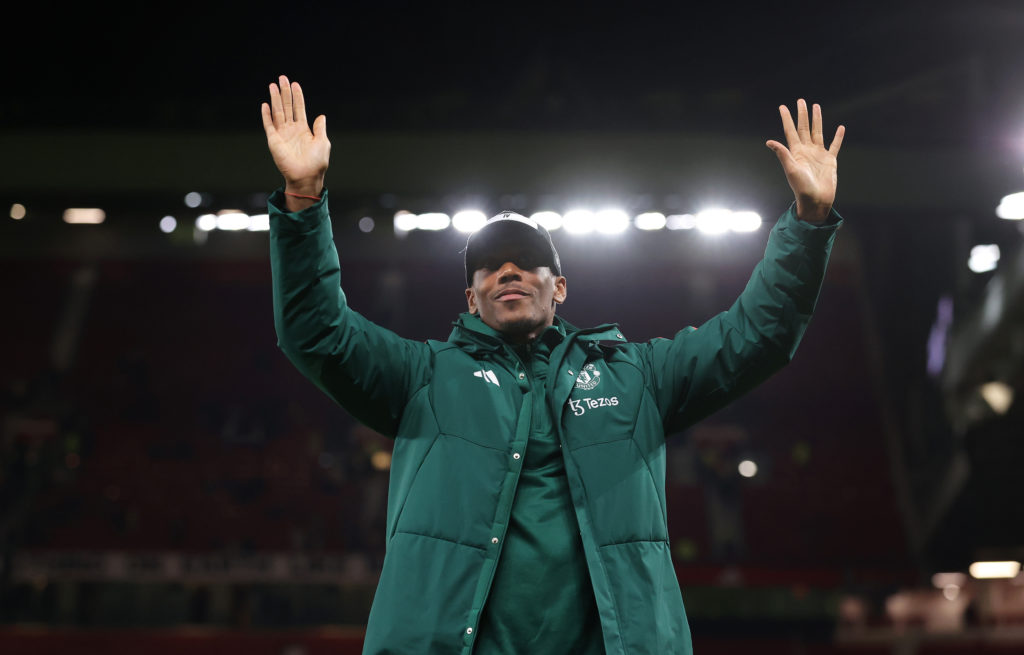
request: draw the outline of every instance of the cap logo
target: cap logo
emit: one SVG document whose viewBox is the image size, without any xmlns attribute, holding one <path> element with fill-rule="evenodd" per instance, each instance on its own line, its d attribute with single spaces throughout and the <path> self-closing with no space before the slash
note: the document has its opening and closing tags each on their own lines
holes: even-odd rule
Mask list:
<svg viewBox="0 0 1024 655">
<path fill-rule="evenodd" d="M 531 219 L 510 211 L 505 211 L 489 220 L 488 223 L 504 220 L 513 220 L 527 225 L 536 230 L 539 228 L 539 224 L 535 221 Z"/>
</svg>

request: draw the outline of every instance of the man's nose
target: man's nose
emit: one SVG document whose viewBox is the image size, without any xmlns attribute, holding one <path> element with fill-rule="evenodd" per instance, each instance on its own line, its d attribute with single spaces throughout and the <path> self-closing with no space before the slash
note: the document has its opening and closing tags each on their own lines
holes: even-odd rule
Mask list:
<svg viewBox="0 0 1024 655">
<path fill-rule="evenodd" d="M 522 270 L 513 262 L 509 261 L 506 262 L 500 267 L 499 282 L 504 283 L 514 280 L 519 280 L 522 276 Z"/>
</svg>

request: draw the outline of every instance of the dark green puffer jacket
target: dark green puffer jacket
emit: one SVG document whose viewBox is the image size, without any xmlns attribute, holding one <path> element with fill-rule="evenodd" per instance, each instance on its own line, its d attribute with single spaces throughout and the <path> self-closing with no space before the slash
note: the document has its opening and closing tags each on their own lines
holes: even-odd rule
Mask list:
<svg viewBox="0 0 1024 655">
<path fill-rule="evenodd" d="M 772 229 L 764 256 L 734 306 L 697 328 L 688 327 L 671 338 L 631 344 L 614 324 L 580 330 L 562 321 L 568 335 L 552 352 L 545 397 L 534 397 L 525 367 L 511 348 L 476 316 L 461 314 L 447 341 L 418 342 L 399 337 L 349 308 L 340 284 L 340 269 L 328 215 L 327 197 L 303 212 L 287 214 L 279 190 L 270 198 L 274 314 L 280 347 L 302 373 L 364 424 L 395 439 L 389 489 L 386 558 L 368 622 L 364 653 L 470 653 L 499 557 L 527 444 L 533 403 L 547 403 L 556 423 L 608 654 L 691 653 L 690 634 L 669 547 L 665 499 L 666 434 L 680 430 L 719 409 L 780 369 L 790 360 L 812 315 L 840 217 L 834 213 L 823 227 L 802 223 L 790 208 Z"/>
</svg>

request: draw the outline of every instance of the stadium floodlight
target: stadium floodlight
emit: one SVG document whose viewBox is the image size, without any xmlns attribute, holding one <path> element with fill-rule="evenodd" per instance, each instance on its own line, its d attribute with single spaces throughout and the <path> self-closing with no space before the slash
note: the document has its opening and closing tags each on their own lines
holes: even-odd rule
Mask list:
<svg viewBox="0 0 1024 655">
<path fill-rule="evenodd" d="M 486 223 L 487 218 L 483 212 L 478 210 L 463 210 L 456 213 L 452 218 L 452 225 L 457 231 L 465 233 L 471 233 L 482 227 Z"/>
<path fill-rule="evenodd" d="M 977 579 L 987 579 L 1014 578 L 1020 571 L 1021 563 L 1016 561 L 979 561 L 971 564 L 969 570 L 971 576 Z"/>
<path fill-rule="evenodd" d="M 102 209 L 96 208 L 69 208 L 64 211 L 63 218 L 64 222 L 71 224 L 100 224 L 104 222 L 105 218 L 105 213 Z"/>
<path fill-rule="evenodd" d="M 754 461 L 748 459 L 740 462 L 738 466 L 738 470 L 741 476 L 748 478 L 754 477 L 758 471 L 758 467 Z"/>
<path fill-rule="evenodd" d="M 20 220 L 25 217 L 27 212 L 26 208 L 23 204 L 19 203 L 13 203 L 10 210 L 10 218 L 16 220 Z"/>
<path fill-rule="evenodd" d="M 191 208 L 195 208 L 199 207 L 202 201 L 202 195 L 198 192 L 188 192 L 184 198 L 184 202 L 187 207 Z"/>
<path fill-rule="evenodd" d="M 729 219 L 729 229 L 735 232 L 743 233 L 754 232 L 758 230 L 762 224 L 761 216 L 757 213 L 752 211 L 739 211 L 732 213 Z"/>
<path fill-rule="evenodd" d="M 159 223 L 160 230 L 165 233 L 171 233 L 176 229 L 177 225 L 177 221 L 173 216 L 167 215 L 162 218 Z"/>
<path fill-rule="evenodd" d="M 422 230 L 434 231 L 446 229 L 451 225 L 451 219 L 447 214 L 435 212 L 421 214 L 418 216 L 417 227 Z"/>
<path fill-rule="evenodd" d="M 1024 192 L 1017 192 L 1003 197 L 996 209 L 996 215 L 1000 218 L 1010 220 L 1020 220 L 1024 219 Z"/>
<path fill-rule="evenodd" d="M 269 231 L 269 214 L 258 214 L 250 216 L 250 222 L 247 229 L 250 231 Z"/>
<path fill-rule="evenodd" d="M 630 219 L 627 213 L 621 209 L 611 208 L 607 208 L 598 211 L 594 216 L 594 227 L 599 233 L 606 234 L 617 234 L 625 231 L 628 227 L 630 223 Z"/>
<path fill-rule="evenodd" d="M 371 232 L 375 226 L 375 222 L 373 218 L 369 216 L 364 216 L 359 220 L 358 225 L 361 232 L 367 233 Z"/>
<path fill-rule="evenodd" d="M 221 210 L 217 215 L 215 224 L 217 229 L 227 231 L 236 231 L 249 229 L 250 219 L 248 215 L 238 210 Z"/>
<path fill-rule="evenodd" d="M 646 212 L 636 216 L 634 220 L 634 225 L 641 230 L 659 230 L 665 228 L 667 224 L 667 220 L 664 214 L 657 212 Z"/>
<path fill-rule="evenodd" d="M 202 214 L 196 220 L 196 226 L 200 231 L 207 232 L 214 230 L 217 226 L 217 216 L 213 214 Z"/>
<path fill-rule="evenodd" d="M 418 228 L 418 219 L 417 215 L 405 210 L 400 210 L 394 214 L 394 229 L 396 233 L 406 233 Z"/>
<path fill-rule="evenodd" d="M 563 226 L 566 231 L 575 234 L 585 234 L 594 230 L 594 214 L 590 210 L 582 209 L 574 209 L 567 212 L 563 218 Z"/>
<path fill-rule="evenodd" d="M 557 230 L 563 226 L 563 218 L 559 213 L 547 210 L 535 212 L 529 217 L 549 231 Z"/>
<path fill-rule="evenodd" d="M 730 229 L 730 223 L 732 212 L 727 209 L 720 209 L 716 208 L 704 210 L 698 213 L 696 217 L 696 226 L 699 231 L 705 234 L 714 235 L 725 233 Z"/>
<path fill-rule="evenodd" d="M 666 217 L 666 227 L 671 230 L 687 230 L 694 229 L 697 225 L 696 215 L 691 214 L 673 214 Z"/>
<path fill-rule="evenodd" d="M 998 244 L 988 244 L 986 245 L 977 245 L 972 247 L 968 264 L 969 269 L 973 272 L 978 273 L 982 273 L 991 271 L 995 269 L 1000 258 L 1000 250 Z"/>
</svg>

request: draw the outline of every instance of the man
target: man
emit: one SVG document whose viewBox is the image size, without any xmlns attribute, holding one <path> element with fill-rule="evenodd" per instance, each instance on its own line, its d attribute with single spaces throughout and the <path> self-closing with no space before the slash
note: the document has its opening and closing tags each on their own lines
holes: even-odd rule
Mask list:
<svg viewBox="0 0 1024 655">
<path fill-rule="evenodd" d="M 788 363 L 811 317 L 840 218 L 831 208 L 836 188 L 836 159 L 845 129 L 840 126 L 829 149 L 823 144 L 820 108 L 799 100 L 796 125 L 785 106 L 779 107 L 788 146 L 770 140 L 796 198 L 772 230 L 765 254 L 735 305 L 696 329 L 688 327 L 671 338 L 630 344 L 613 324 L 580 330 L 555 315 L 555 307 L 566 299 L 566 279 L 547 231 L 528 219 L 506 211 L 469 237 L 465 254 L 468 312 L 461 315 L 447 341 L 412 342 L 371 323 L 347 306 L 331 231 L 324 182 L 330 147 L 322 114 L 309 129 L 301 87 L 282 76 L 261 108 L 268 145 L 286 184 L 269 199 L 275 324 L 281 349 L 306 376 L 366 425 L 395 439 L 389 491 L 385 561 L 368 622 L 364 653 L 691 653 L 690 635 L 670 553 L 665 512 L 665 437 L 716 411 Z"/>
</svg>

